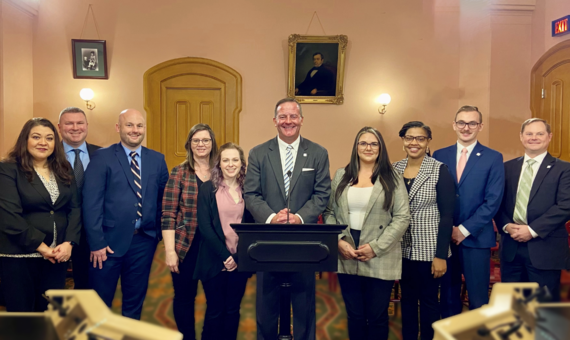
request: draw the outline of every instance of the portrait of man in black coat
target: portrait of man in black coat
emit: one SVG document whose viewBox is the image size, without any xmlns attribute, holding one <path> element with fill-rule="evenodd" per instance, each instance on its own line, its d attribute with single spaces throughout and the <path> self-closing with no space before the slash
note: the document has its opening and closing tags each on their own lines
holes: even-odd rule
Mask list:
<svg viewBox="0 0 570 340">
<path fill-rule="evenodd" d="M 304 96 L 334 96 L 336 91 L 336 70 L 325 63 L 325 59 L 322 52 L 315 52 L 312 57 L 314 66 L 308 71 L 304 80 L 295 89 L 295 95 Z"/>
</svg>

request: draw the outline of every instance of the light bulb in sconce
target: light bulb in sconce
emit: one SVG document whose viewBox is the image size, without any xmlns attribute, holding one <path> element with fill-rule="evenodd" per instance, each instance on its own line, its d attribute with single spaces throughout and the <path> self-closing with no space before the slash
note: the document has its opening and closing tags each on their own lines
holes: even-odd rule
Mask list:
<svg viewBox="0 0 570 340">
<path fill-rule="evenodd" d="M 92 110 L 95 108 L 95 103 L 90 100 L 93 99 L 94 95 L 94 91 L 92 89 L 88 88 L 83 88 L 80 92 L 80 96 L 86 103 L 86 105 L 87 109 Z"/>
<path fill-rule="evenodd" d="M 386 107 L 391 101 L 391 97 L 389 94 L 385 93 L 382 94 L 376 98 L 376 102 L 382 106 L 378 108 L 378 112 L 381 114 L 385 114 L 386 112 Z"/>
</svg>

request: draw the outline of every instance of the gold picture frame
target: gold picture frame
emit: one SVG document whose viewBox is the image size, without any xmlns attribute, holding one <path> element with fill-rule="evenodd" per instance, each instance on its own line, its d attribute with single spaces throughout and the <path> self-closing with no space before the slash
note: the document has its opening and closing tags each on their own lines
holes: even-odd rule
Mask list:
<svg viewBox="0 0 570 340">
<path fill-rule="evenodd" d="M 347 35 L 325 36 L 313 36 L 293 34 L 288 38 L 289 57 L 288 97 L 294 98 L 301 103 L 330 104 L 343 104 L 344 100 L 343 91 L 344 87 L 344 71 L 346 51 L 348 40 Z"/>
</svg>

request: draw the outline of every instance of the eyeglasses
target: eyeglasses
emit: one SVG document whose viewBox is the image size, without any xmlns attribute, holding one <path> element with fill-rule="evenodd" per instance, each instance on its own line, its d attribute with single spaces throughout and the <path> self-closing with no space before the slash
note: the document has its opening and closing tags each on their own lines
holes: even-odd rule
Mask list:
<svg viewBox="0 0 570 340">
<path fill-rule="evenodd" d="M 418 143 L 422 143 L 429 139 L 425 136 L 413 136 L 407 135 L 401 138 L 407 143 L 410 143 L 414 141 L 415 139 Z"/>
<path fill-rule="evenodd" d="M 378 149 L 379 147 L 379 143 L 377 142 L 368 143 L 363 141 L 357 144 L 360 148 L 365 149 L 369 146 L 372 148 L 370 149 Z"/>
<path fill-rule="evenodd" d="M 480 125 L 480 123 L 472 121 L 467 123 L 463 121 L 458 121 L 460 122 L 455 122 L 455 124 L 458 128 L 462 129 L 465 128 L 466 124 L 470 129 L 475 129 L 476 127 Z"/>
<path fill-rule="evenodd" d="M 210 145 L 212 139 L 191 139 L 192 146 L 193 145 L 199 145 L 201 141 L 205 146 Z"/>
</svg>

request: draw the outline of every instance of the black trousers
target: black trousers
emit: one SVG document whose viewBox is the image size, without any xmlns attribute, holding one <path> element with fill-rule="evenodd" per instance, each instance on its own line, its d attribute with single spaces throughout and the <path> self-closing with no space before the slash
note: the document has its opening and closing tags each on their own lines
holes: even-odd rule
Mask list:
<svg viewBox="0 0 570 340">
<path fill-rule="evenodd" d="M 236 340 L 239 326 L 240 314 L 240 305 L 245 292 L 246 286 L 249 274 L 235 271 L 230 272 L 222 271 L 213 278 L 203 282 L 203 286 L 206 298 L 207 304 L 202 335 L 202 340 Z"/>
<path fill-rule="evenodd" d="M 346 307 L 348 322 L 348 331 L 350 340 L 387 340 L 389 333 L 389 325 L 388 308 L 394 281 L 346 274 L 338 274 L 341 291 Z"/>
<path fill-rule="evenodd" d="M 91 289 L 91 286 L 89 282 L 89 266 L 93 264 L 90 261 L 90 251 L 86 236 L 86 232 L 82 229 L 79 244 L 73 247 L 72 252 L 71 258 L 73 278 L 74 282 L 74 289 Z"/>
<path fill-rule="evenodd" d="M 42 312 L 46 310 L 48 303 L 42 296 L 46 290 L 53 289 L 65 289 L 65 280 L 68 263 L 66 262 L 52 264 L 52 263 L 42 258 L 15 258 L 1 257 L 2 267 L 3 287 L 7 312 Z"/>
<path fill-rule="evenodd" d="M 402 330 L 403 340 L 417 340 L 419 330 L 421 333 L 421 340 L 431 340 L 434 336 L 434 331 L 432 327 L 432 323 L 440 319 L 440 313 L 438 299 L 439 284 L 440 279 L 434 279 L 431 269 L 432 261 L 414 261 L 403 258 L 402 277 L 400 281 L 402 292 L 401 304 L 402 306 Z M 419 323 L 420 325 L 418 329 L 418 301 L 419 303 Z"/>
<path fill-rule="evenodd" d="M 184 340 L 196 340 L 195 329 L 195 300 L 197 293 L 198 281 L 193 278 L 194 272 L 196 265 L 200 242 L 200 237 L 198 231 L 194 237 L 189 250 L 183 261 L 179 263 L 179 274 L 171 272 L 174 291 L 173 306 L 173 313 L 178 329 L 183 335 Z"/>
<path fill-rule="evenodd" d="M 501 282 L 535 282 L 539 284 L 539 286 L 546 286 L 549 290 L 552 296 L 552 302 L 560 302 L 560 286 L 561 270 L 544 270 L 536 268 L 532 264 L 529 256 L 527 243 L 522 242 L 518 244 L 517 252 L 513 261 L 511 262 L 507 262 L 501 259 Z"/>
</svg>

